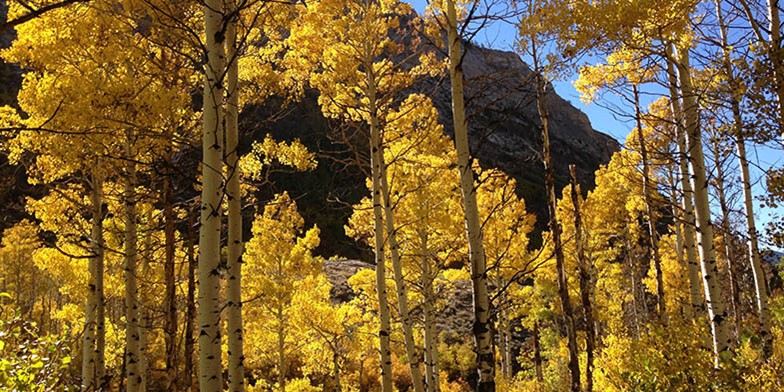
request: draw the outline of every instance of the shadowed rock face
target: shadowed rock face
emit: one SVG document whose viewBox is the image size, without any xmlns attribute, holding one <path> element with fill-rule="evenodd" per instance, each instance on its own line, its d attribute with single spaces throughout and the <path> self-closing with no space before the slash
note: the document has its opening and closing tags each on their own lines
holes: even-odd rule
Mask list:
<svg viewBox="0 0 784 392">
<path fill-rule="evenodd" d="M 543 165 L 541 161 L 542 143 L 539 118 L 535 100 L 535 88 L 532 70 L 515 53 L 485 48 L 466 44 L 463 66 L 464 71 L 471 151 L 483 167 L 491 167 L 501 169 L 518 181 L 518 194 L 524 197 L 529 211 L 536 213 L 538 228 L 544 228 L 547 215 Z M 609 136 L 593 129 L 587 116 L 558 95 L 548 86 L 547 103 L 550 113 L 551 146 L 556 177 L 556 184 L 559 190 L 569 182 L 568 165 L 576 164 L 579 179 L 585 190 L 593 188 L 594 172 L 600 165 L 608 162 L 612 154 L 619 149 L 619 143 Z M 448 82 L 435 87 L 434 99 L 448 132 L 452 133 L 452 122 L 450 92 Z"/>
<path fill-rule="evenodd" d="M 518 194 L 525 199 L 528 210 L 537 215 L 537 230 L 546 229 L 547 215 L 544 172 L 540 157 L 542 146 L 531 70 L 515 53 L 477 47 L 467 44 L 464 65 L 470 142 L 472 154 L 484 168 L 499 168 L 518 181 Z M 291 140 L 299 137 L 311 150 L 320 151 L 319 167 L 316 172 L 274 176 L 278 189 L 305 198 L 298 204 L 308 224 L 317 223 L 322 229 L 322 245 L 317 251 L 327 258 L 335 255 L 366 260 L 373 259 L 365 248 L 345 237 L 342 228 L 351 212 L 348 207 L 367 195 L 362 170 L 345 166 L 335 161 L 351 155 L 333 153 L 348 147 L 335 139 L 337 125 L 323 118 L 316 100 L 318 95 L 314 92 L 289 109 L 289 114 L 269 122 L 270 114 L 282 111 L 279 105 L 267 105 L 246 110 L 241 117 L 247 143 L 269 132 L 276 139 Z M 610 137 L 593 129 L 586 115 L 553 92 L 550 86 L 547 99 L 551 114 L 551 134 L 557 193 L 568 183 L 568 165 L 575 164 L 584 191 L 593 188 L 595 170 L 608 161 L 613 152 L 619 149 L 618 143 Z M 413 90 L 431 96 L 439 112 L 439 119 L 448 134 L 453 135 L 450 87 L 447 79 L 430 78 L 418 83 Z M 367 142 L 361 129 L 353 138 L 354 148 L 366 157 Z M 530 244 L 535 247 L 539 242 L 535 237 Z"/>
</svg>

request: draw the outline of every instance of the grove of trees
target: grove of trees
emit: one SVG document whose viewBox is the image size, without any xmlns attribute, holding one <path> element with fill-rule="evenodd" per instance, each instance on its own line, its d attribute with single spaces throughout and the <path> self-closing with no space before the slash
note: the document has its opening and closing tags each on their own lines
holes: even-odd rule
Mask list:
<svg viewBox="0 0 784 392">
<path fill-rule="evenodd" d="M 0 53 L 3 65 L 17 64 L 21 83 L 0 112 L 0 181 L 20 206 L 0 222 L 0 391 L 415 391 L 784 391 L 784 297 L 778 249 L 784 247 L 784 216 L 775 215 L 784 201 L 784 167 L 755 160 L 753 146 L 779 157 L 784 149 L 784 48 L 779 0 L 591 0 L 430 0 L 421 15 L 401 0 L 6 0 L 0 32 L 12 37 Z M 529 63 L 527 79 L 517 81 L 535 107 L 536 156 L 548 209 L 536 215 L 520 195 L 527 184 L 479 160 L 471 136 L 477 132 L 472 88 L 466 87 L 466 53 L 487 26 L 514 26 L 516 52 Z M 574 163 L 554 159 L 553 82 L 573 78 L 583 100 L 606 107 L 633 126 L 626 139 L 590 182 L 580 179 Z M 309 215 L 308 193 L 286 192 L 277 183 L 283 173 L 295 183 L 331 160 L 355 174 L 361 196 L 353 200 L 332 192 L 329 201 L 349 211 L 340 229 L 319 227 Z M 254 125 L 296 114 L 305 101 L 330 127 L 328 136 L 345 149 L 335 154 L 274 129 L 258 133 Z M 342 229 L 362 261 L 323 252 L 326 231 Z M 450 112 L 439 111 L 439 99 L 447 99 Z M 443 84 L 450 93 L 448 99 L 434 92 Z M 775 212 L 761 222 L 760 206 Z"/>
</svg>

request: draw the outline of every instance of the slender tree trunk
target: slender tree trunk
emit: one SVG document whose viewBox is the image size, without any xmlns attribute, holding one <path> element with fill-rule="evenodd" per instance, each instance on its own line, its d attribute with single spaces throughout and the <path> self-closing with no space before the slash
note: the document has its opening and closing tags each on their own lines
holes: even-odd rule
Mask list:
<svg viewBox="0 0 784 392">
<path fill-rule="evenodd" d="M 691 167 L 691 183 L 694 191 L 697 238 L 704 284 L 706 301 L 712 332 L 716 367 L 725 359 L 732 356 L 731 341 L 726 320 L 727 316 L 721 288 L 718 281 L 718 271 L 716 262 L 710 211 L 708 188 L 699 119 L 699 111 L 696 93 L 691 83 L 688 48 L 680 53 L 680 60 L 677 64 L 679 80 L 682 91 L 683 107 L 686 124 L 686 136 Z"/>
<path fill-rule="evenodd" d="M 665 47 L 667 56 L 667 67 L 670 99 L 676 130 L 676 139 L 679 152 L 678 156 L 682 193 L 682 204 L 683 215 L 681 221 L 683 237 L 683 246 L 686 257 L 690 289 L 691 309 L 691 315 L 695 320 L 705 313 L 702 284 L 700 274 L 695 241 L 695 222 L 693 202 L 694 195 L 689 178 L 689 158 L 687 152 L 684 123 L 677 72 L 675 68 L 674 50 L 673 45 L 669 44 Z"/>
<path fill-rule="evenodd" d="M 206 0 L 204 10 L 205 16 L 207 63 L 205 69 L 203 124 L 203 175 L 199 245 L 198 289 L 199 357 L 199 384 L 201 392 L 213 392 L 223 389 L 221 358 L 220 299 L 220 266 L 221 206 L 223 187 L 222 174 L 223 140 L 221 110 L 223 95 L 223 78 L 225 67 L 224 42 L 225 37 L 222 31 L 224 2 L 219 0 Z"/>
<path fill-rule="evenodd" d="M 370 140 L 371 156 L 372 199 L 374 218 L 374 245 L 376 269 L 376 285 L 379 307 L 379 342 L 381 366 L 381 376 L 382 392 L 393 392 L 392 379 L 390 337 L 391 321 L 387 293 L 384 248 L 384 228 L 381 181 L 382 174 L 381 143 L 380 127 L 376 115 L 375 101 L 370 100 L 371 124 Z M 370 91 L 369 96 L 375 96 L 375 91 Z"/>
<path fill-rule="evenodd" d="M 197 316 L 196 311 L 195 295 L 196 287 L 196 271 L 197 263 L 195 249 L 196 236 L 195 231 L 196 215 L 194 209 L 189 209 L 188 214 L 187 241 L 188 241 L 187 254 L 187 282 L 186 309 L 184 333 L 184 380 L 184 390 L 188 392 L 192 392 L 193 380 L 193 357 L 195 340 L 193 336 L 194 328 L 194 322 Z"/>
<path fill-rule="evenodd" d="M 424 387 L 421 369 L 421 358 L 416 349 L 408 303 L 407 286 L 403 275 L 402 264 L 400 259 L 392 206 L 391 207 L 390 192 L 387 177 L 386 166 L 383 156 L 383 140 L 378 155 L 381 172 L 381 187 L 387 236 L 398 300 L 398 305 L 404 337 L 404 343 L 412 381 L 414 392 L 424 392 Z M 375 96 L 371 96 L 370 100 L 375 100 Z"/>
<path fill-rule="evenodd" d="M 428 392 L 438 392 L 440 388 L 438 364 L 437 336 L 435 308 L 435 292 L 433 286 L 434 274 L 432 266 L 430 262 L 430 253 L 428 249 L 428 234 L 426 230 L 419 230 L 420 244 L 421 267 L 422 271 L 421 276 L 421 281 L 423 293 L 424 332 L 425 384 Z"/>
<path fill-rule="evenodd" d="M 242 240 L 242 226 L 241 205 L 240 174 L 238 144 L 238 113 L 239 107 L 237 35 L 236 16 L 229 23 L 227 27 L 227 41 L 226 45 L 229 62 L 227 73 L 227 91 L 228 99 L 226 113 L 226 163 L 228 174 L 227 194 L 228 206 L 228 279 L 226 285 L 228 349 L 228 368 L 229 392 L 244 392 L 244 365 L 241 286 L 241 276 L 243 245 Z"/>
<path fill-rule="evenodd" d="M 127 161 L 124 175 L 125 185 L 123 197 L 125 221 L 124 254 L 125 305 L 126 327 L 126 391 L 131 392 L 142 391 L 141 386 L 142 377 L 140 369 L 140 364 L 142 360 L 140 340 L 139 298 L 137 280 L 138 246 L 137 242 L 138 238 L 136 201 L 136 165 L 133 159 L 133 135 L 129 129 L 126 133 L 125 154 Z"/>
<path fill-rule="evenodd" d="M 570 375 L 570 390 L 574 392 L 580 392 L 581 385 L 577 342 L 573 311 L 568 289 L 568 278 L 566 274 L 565 263 L 561 238 L 561 227 L 556 215 L 556 196 L 549 135 L 549 112 L 546 106 L 546 87 L 544 77 L 539 66 L 535 40 L 531 39 L 534 64 L 534 72 L 536 72 L 536 94 L 538 114 L 541 122 L 541 134 L 543 142 L 543 157 L 545 172 L 546 189 L 548 194 L 549 225 L 551 232 L 555 255 L 559 297 L 567 333 L 567 343 L 569 354 L 568 366 Z"/>
<path fill-rule="evenodd" d="M 85 326 L 83 335 L 82 360 L 82 380 L 81 387 L 82 391 L 96 391 L 101 385 L 102 381 L 99 375 L 100 362 L 98 356 L 101 348 L 99 335 L 104 331 L 98 329 L 99 320 L 102 315 L 100 310 L 103 306 L 103 226 L 103 178 L 101 174 L 93 172 L 91 178 L 92 187 L 91 194 L 92 217 L 91 240 L 91 256 L 88 266 L 89 271 L 88 286 L 88 293 L 85 312 Z"/>
<path fill-rule="evenodd" d="M 656 276 L 657 296 L 657 304 L 659 320 L 662 322 L 666 322 L 666 306 L 663 277 L 661 262 L 658 246 L 658 237 L 656 227 L 657 220 L 650 194 L 654 188 L 651 183 L 649 163 L 646 144 L 642 126 L 642 117 L 640 109 L 639 92 L 637 85 L 633 85 L 633 90 L 635 105 L 635 117 L 637 125 L 637 136 L 639 145 L 642 168 L 643 186 L 642 192 L 644 202 L 646 206 L 647 221 L 648 231 L 647 229 L 648 249 L 649 255 L 653 261 Z"/>
<path fill-rule="evenodd" d="M 731 295 L 730 296 L 735 330 L 733 344 L 737 346 L 739 342 L 741 321 L 737 276 L 735 268 L 735 257 L 732 245 L 732 236 L 729 218 L 729 209 L 726 198 L 724 182 L 725 176 L 722 163 L 723 155 L 718 138 L 714 138 L 713 143 L 713 151 L 716 158 L 716 174 L 715 181 L 717 194 L 722 215 L 721 226 L 724 242 L 724 255 L 727 265 L 728 276 L 730 281 L 729 284 Z"/>
<path fill-rule="evenodd" d="M 758 243 L 758 238 L 754 216 L 753 200 L 750 175 L 743 134 L 742 115 L 739 98 L 736 92 L 740 91 L 739 84 L 732 67 L 726 28 L 721 9 L 721 2 L 717 0 L 717 18 L 719 22 L 722 39 L 723 51 L 723 67 L 730 86 L 730 104 L 733 115 L 733 135 L 737 150 L 744 196 L 744 204 L 748 234 L 748 251 L 755 283 L 755 291 L 764 358 L 769 358 L 772 353 L 772 336 L 770 332 L 770 327 L 767 291 L 767 281 L 761 265 Z M 784 98 L 784 64 L 780 64 L 782 79 L 779 79 L 779 109 L 781 112 Z M 773 13 L 771 20 L 771 27 L 779 25 L 777 11 L 773 12 L 779 0 L 769 0 L 769 12 Z M 778 35 L 780 44 L 780 30 L 774 33 Z M 784 118 L 784 113 L 780 112 L 780 120 Z"/>
<path fill-rule="evenodd" d="M 478 209 L 468 139 L 468 126 L 465 114 L 462 61 L 461 37 L 458 33 L 458 19 L 454 0 L 447 0 L 447 22 L 449 53 L 449 66 L 452 101 L 452 109 L 457 157 L 457 165 L 460 175 L 460 186 L 462 195 L 471 270 L 474 314 L 473 332 L 475 341 L 476 365 L 479 376 L 476 391 L 481 392 L 495 392 L 495 365 L 492 324 L 490 318 L 490 302 L 488 293 L 485 255 Z"/>
<path fill-rule="evenodd" d="M 571 195 L 574 212 L 575 238 L 574 239 L 576 245 L 579 269 L 581 302 L 583 307 L 585 328 L 586 358 L 586 379 L 585 392 L 591 392 L 593 389 L 593 368 L 596 333 L 591 299 L 593 286 L 592 282 L 593 276 L 593 268 L 585 253 L 582 235 L 583 229 L 580 202 L 576 169 L 574 165 L 569 165 L 572 189 Z"/>
<path fill-rule="evenodd" d="M 772 335 L 770 332 L 770 318 L 768 305 L 767 282 L 761 261 L 758 243 L 758 235 L 754 218 L 754 211 L 748 160 L 747 159 L 744 142 L 741 135 L 736 135 L 736 142 L 741 169 L 741 177 L 744 189 L 744 201 L 746 220 L 748 232 L 748 241 L 749 257 L 755 284 L 756 302 L 759 318 L 760 335 L 762 342 L 764 358 L 769 358 L 772 353 Z"/>
</svg>

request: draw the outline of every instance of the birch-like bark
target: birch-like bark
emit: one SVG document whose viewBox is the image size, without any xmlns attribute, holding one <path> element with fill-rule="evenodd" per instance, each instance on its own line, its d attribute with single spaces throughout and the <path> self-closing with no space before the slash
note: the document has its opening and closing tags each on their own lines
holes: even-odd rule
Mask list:
<svg viewBox="0 0 784 392">
<path fill-rule="evenodd" d="M 756 303 L 759 316 L 760 336 L 763 343 L 763 352 L 765 357 L 768 358 L 772 355 L 772 335 L 770 332 L 770 317 L 768 305 L 767 282 L 764 271 L 762 267 L 758 241 L 758 235 L 754 218 L 754 213 L 749 166 L 745 149 L 745 144 L 741 135 L 735 137 L 741 169 L 741 175 L 744 191 L 744 204 L 748 234 L 748 240 L 749 258 L 751 262 L 753 276 L 755 283 Z"/>
<path fill-rule="evenodd" d="M 473 329 L 476 357 L 476 366 L 479 378 L 476 391 L 481 392 L 495 392 L 495 359 L 494 355 L 492 325 L 490 318 L 490 302 L 488 293 L 485 254 L 482 241 L 482 235 L 471 163 L 468 139 L 468 126 L 465 113 L 462 61 L 461 37 L 458 33 L 458 19 L 454 0 L 447 0 L 446 22 L 449 50 L 449 68 L 451 88 L 453 122 L 455 134 L 455 144 L 457 155 L 457 165 L 460 175 L 460 182 L 468 243 L 473 295 L 474 320 Z"/>
<path fill-rule="evenodd" d="M 223 189 L 222 173 L 223 139 L 221 112 L 223 96 L 223 76 L 225 68 L 224 41 L 225 37 L 222 29 L 224 2 L 220 0 L 206 0 L 204 8 L 207 58 L 205 69 L 202 149 L 203 153 L 202 171 L 203 175 L 199 243 L 198 289 L 199 359 L 199 384 L 201 392 L 212 392 L 222 390 L 220 311 L 220 263 L 221 205 Z"/>
<path fill-rule="evenodd" d="M 242 252 L 243 254 L 240 177 L 238 143 L 239 137 L 238 124 L 239 98 L 238 79 L 238 65 L 236 15 L 227 25 L 226 34 L 227 38 L 226 47 L 228 59 L 227 76 L 227 102 L 225 123 L 226 129 L 226 162 L 228 179 L 227 188 L 228 212 L 228 246 L 227 254 L 228 279 L 226 285 L 228 348 L 228 379 L 230 392 L 244 392 L 244 363 L 241 285 Z"/>
<path fill-rule="evenodd" d="M 379 343 L 381 366 L 381 376 L 382 392 L 393 392 L 392 378 L 390 336 L 391 325 L 386 282 L 384 247 L 384 224 L 381 183 L 382 170 L 380 126 L 378 121 L 376 103 L 372 98 L 369 102 L 369 110 L 371 114 L 370 129 L 371 168 L 372 184 L 371 195 L 373 207 L 374 221 L 374 243 L 376 279 L 376 286 L 379 308 Z M 369 97 L 375 97 L 375 86 L 371 84 Z"/>
<path fill-rule="evenodd" d="M 565 261 L 561 238 L 561 227 L 556 216 L 556 195 L 550 145 L 549 126 L 549 112 L 546 106 L 546 89 L 545 80 L 538 62 L 535 40 L 531 40 L 534 65 L 534 72 L 536 72 L 536 96 L 538 113 L 540 120 L 541 135 L 543 143 L 543 160 L 545 172 L 545 182 L 548 199 L 549 226 L 551 233 L 555 255 L 559 297 L 567 333 L 567 343 L 569 354 L 568 366 L 570 375 L 570 391 L 575 392 L 580 392 L 581 386 L 580 373 L 576 333 L 573 310 L 568 290 L 568 278 L 566 274 Z"/>
<path fill-rule="evenodd" d="M 731 339 L 728 329 L 727 316 L 721 288 L 718 281 L 718 272 L 716 260 L 710 210 L 708 187 L 699 119 L 699 109 L 696 94 L 691 81 L 688 49 L 679 53 L 679 61 L 676 63 L 682 94 L 687 146 L 691 170 L 691 184 L 694 192 L 697 241 L 699 251 L 706 303 L 712 332 L 714 351 L 714 361 L 716 366 L 732 355 L 732 351 L 730 347 Z"/>
<path fill-rule="evenodd" d="M 647 222 L 647 227 L 648 253 L 654 264 L 657 292 L 657 304 L 659 320 L 663 322 L 666 320 L 666 305 L 661 260 L 658 247 L 658 234 L 656 230 L 656 218 L 652 200 L 650 196 L 652 186 L 650 176 L 650 170 L 646 144 L 642 126 L 642 117 L 640 109 L 639 91 L 637 85 L 633 85 L 633 90 L 635 106 L 635 118 L 637 126 L 637 137 L 639 145 L 641 161 L 643 182 L 642 187 L 643 199 L 646 206 Z"/>
<path fill-rule="evenodd" d="M 85 326 L 83 334 L 81 381 L 81 391 L 96 391 L 100 386 L 102 381 L 98 370 L 100 366 L 98 355 L 101 349 L 99 342 L 99 335 L 103 333 L 98 327 L 102 313 L 99 309 L 103 307 L 103 218 L 103 175 L 94 171 L 91 176 L 91 203 L 92 211 L 91 244 L 90 248 L 91 256 L 88 263 L 88 292 L 85 311 Z"/>
<path fill-rule="evenodd" d="M 681 96 L 677 72 L 675 68 L 674 46 L 668 43 L 665 47 L 667 62 L 668 84 L 671 106 L 676 128 L 676 140 L 678 147 L 678 161 L 682 194 L 682 207 L 683 215 L 680 220 L 681 230 L 683 234 L 683 247 L 686 259 L 690 290 L 691 308 L 691 316 L 697 320 L 705 311 L 702 285 L 695 241 L 695 224 L 693 200 L 694 195 L 689 178 L 689 159 L 687 151 L 683 113 L 681 103 Z"/>
<path fill-rule="evenodd" d="M 585 254 L 585 245 L 583 241 L 583 228 L 579 193 L 578 192 L 578 184 L 575 165 L 570 165 L 569 167 L 571 182 L 571 197 L 574 210 L 575 241 L 577 252 L 579 271 L 579 281 L 581 301 L 583 307 L 585 330 L 586 358 L 586 379 L 585 392 L 591 392 L 593 389 L 593 380 L 594 356 L 596 336 L 595 326 L 592 303 L 593 279 L 593 268 L 592 264 Z"/>
<path fill-rule="evenodd" d="M 724 257 L 726 261 L 729 281 L 731 303 L 734 325 L 733 343 L 736 347 L 739 344 L 741 320 L 737 275 L 735 265 L 735 256 L 732 245 L 732 237 L 729 218 L 729 209 L 726 198 L 724 180 L 725 176 L 722 162 L 723 158 L 719 141 L 716 137 L 713 141 L 713 152 L 716 159 L 716 163 L 715 167 L 716 173 L 715 181 L 717 194 L 721 211 L 721 229 L 724 237 L 723 246 Z"/>
<path fill-rule="evenodd" d="M 126 348 L 125 352 L 126 358 L 126 391 L 131 392 L 142 391 L 142 373 L 140 367 L 142 359 L 140 336 L 139 301 L 137 278 L 138 248 L 137 240 L 138 238 L 136 201 L 136 180 L 137 174 L 132 150 L 133 136 L 129 129 L 126 133 L 125 147 L 126 164 L 123 199 L 125 224 L 124 239 L 124 278 L 125 284 Z"/>
<path fill-rule="evenodd" d="M 421 275 L 421 281 L 423 293 L 424 335 L 425 385 L 427 392 L 436 392 L 440 391 L 438 360 L 437 335 L 436 323 L 435 304 L 436 299 L 433 284 L 435 276 L 431 262 L 428 246 L 429 238 L 426 230 L 418 230 L 418 234 L 420 239 Z"/>
<path fill-rule="evenodd" d="M 761 263 L 756 225 L 754 219 L 753 197 L 751 187 L 751 181 L 743 134 L 742 115 L 739 98 L 736 94 L 740 91 L 739 84 L 732 67 L 727 30 L 721 10 L 721 2 L 717 0 L 717 17 L 720 28 L 723 50 L 722 65 L 730 87 L 730 104 L 733 115 L 733 135 L 736 146 L 739 164 L 741 171 L 741 179 L 743 187 L 744 205 L 748 235 L 747 246 L 755 284 L 755 292 L 760 332 L 763 348 L 763 356 L 768 359 L 772 353 L 772 336 L 770 332 L 770 320 L 767 293 L 767 280 Z M 784 96 L 784 92 L 781 93 L 778 107 L 781 109 L 781 97 Z M 769 6 L 774 6 L 773 2 L 778 0 L 769 0 Z M 780 118 L 784 119 L 783 113 Z M 779 85 L 784 87 L 784 83 Z"/>
<path fill-rule="evenodd" d="M 383 156 L 383 140 L 378 155 L 380 163 L 381 188 L 387 237 L 391 259 L 398 302 L 398 309 L 400 314 L 402 327 L 404 335 L 404 343 L 414 392 L 424 392 L 424 387 L 421 368 L 421 358 L 416 349 L 413 333 L 412 322 L 409 310 L 408 301 L 407 286 L 403 274 L 394 222 L 393 210 L 391 204 L 389 187 L 387 177 L 386 166 Z"/>
</svg>

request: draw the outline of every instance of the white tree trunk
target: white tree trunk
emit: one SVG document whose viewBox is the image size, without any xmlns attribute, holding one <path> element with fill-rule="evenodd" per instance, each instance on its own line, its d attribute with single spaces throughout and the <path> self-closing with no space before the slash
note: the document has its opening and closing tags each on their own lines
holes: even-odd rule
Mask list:
<svg viewBox="0 0 784 392">
<path fill-rule="evenodd" d="M 387 237 L 391 259 L 396 290 L 398 301 L 398 305 L 404 337 L 404 343 L 412 381 L 414 392 L 424 392 L 424 387 L 421 368 L 421 358 L 416 348 L 413 334 L 412 321 L 409 310 L 407 286 L 403 274 L 402 265 L 399 254 L 399 249 L 394 222 L 393 210 L 391 204 L 389 187 L 387 178 L 386 165 L 384 161 L 383 154 L 383 140 L 378 155 L 380 161 L 382 194 Z"/>
<path fill-rule="evenodd" d="M 772 336 L 770 332 L 770 320 L 767 293 L 767 280 L 761 264 L 758 242 L 758 236 L 754 216 L 753 198 L 749 168 L 743 135 L 742 114 L 739 99 L 735 94 L 740 91 L 738 82 L 733 70 L 729 50 L 728 37 L 721 9 L 721 2 L 717 0 L 717 18 L 719 22 L 723 49 L 723 67 L 730 86 L 730 104 L 733 115 L 733 131 L 741 173 L 748 238 L 747 244 L 755 285 L 756 303 L 759 316 L 760 334 L 765 358 L 769 358 L 772 353 Z M 779 26 L 778 11 L 773 11 L 777 6 L 778 0 L 769 0 L 769 7 L 771 26 Z M 778 84 L 780 120 L 784 122 L 784 112 L 782 112 L 782 99 L 784 99 L 784 80 L 780 79 Z M 775 32 L 771 31 L 771 35 L 776 34 L 780 42 L 780 32 L 777 28 Z M 778 74 L 784 77 L 784 70 L 779 69 Z M 784 63 L 779 65 L 784 68 Z M 771 36 L 771 41 L 775 37 Z"/>
<path fill-rule="evenodd" d="M 727 357 L 732 357 L 732 352 L 730 346 L 731 340 L 728 328 L 727 317 L 721 286 L 718 281 L 719 276 L 716 262 L 710 211 L 708 188 L 699 117 L 699 109 L 696 94 L 691 81 L 688 49 L 681 52 L 677 63 L 679 80 L 681 86 L 689 160 L 691 168 L 691 184 L 694 192 L 697 241 L 701 264 L 706 302 L 712 333 L 716 366 Z"/>
<path fill-rule="evenodd" d="M 206 45 L 205 83 L 204 87 L 202 187 L 199 243 L 198 296 L 199 385 L 202 392 L 215 392 L 223 389 L 221 361 L 220 303 L 220 264 L 221 204 L 223 188 L 222 164 L 223 152 L 223 138 L 221 112 L 223 93 L 222 81 L 225 68 L 224 46 L 222 30 L 224 2 L 220 0 L 206 0 L 204 9 L 205 17 Z"/>
<path fill-rule="evenodd" d="M 238 142 L 239 137 L 238 130 L 239 93 L 238 84 L 238 63 L 236 18 L 228 23 L 226 34 L 227 38 L 226 46 L 228 59 L 227 79 L 226 136 L 226 163 L 228 180 L 227 189 L 228 211 L 228 279 L 226 285 L 228 347 L 228 379 L 230 392 L 244 392 L 244 364 L 241 286 L 242 252 L 243 254 L 240 177 Z"/>
<path fill-rule="evenodd" d="M 693 192 L 689 177 L 688 156 L 685 135 L 685 130 L 677 72 L 675 68 L 674 50 L 671 45 L 666 45 L 670 100 L 676 129 L 676 141 L 678 148 L 678 160 L 680 175 L 682 195 L 682 207 L 683 213 L 680 224 L 683 237 L 683 247 L 686 259 L 690 290 L 691 308 L 691 316 L 696 319 L 705 312 L 702 284 L 700 274 L 695 241 L 695 224 L 693 200 Z"/>
<path fill-rule="evenodd" d="M 382 166 L 380 126 L 376 114 L 375 100 L 370 100 L 371 119 L 370 146 L 371 151 L 372 201 L 374 217 L 374 247 L 376 268 L 376 286 L 379 309 L 379 343 L 381 367 L 381 376 L 382 392 L 392 392 L 393 388 L 392 381 L 392 369 L 390 339 L 391 321 L 387 293 L 384 248 L 384 222 L 381 189 Z M 375 91 L 371 91 L 371 96 L 375 96 Z"/>
<path fill-rule="evenodd" d="M 124 192 L 123 197 L 125 221 L 124 244 L 124 270 L 125 292 L 126 340 L 125 360 L 126 366 L 126 388 L 128 392 L 141 392 L 142 376 L 140 366 L 142 361 L 140 335 L 139 302 L 137 279 L 138 248 L 137 243 L 136 179 L 137 175 L 132 148 L 132 133 L 129 129 L 126 133 L 125 149 L 126 163 L 126 170 L 124 174 Z"/>
<path fill-rule="evenodd" d="M 437 343 L 438 341 L 435 316 L 435 306 L 436 298 L 433 283 L 435 276 L 430 254 L 428 247 L 428 234 L 426 230 L 418 230 L 418 235 L 420 239 L 421 275 L 421 282 L 423 294 L 424 334 L 425 387 L 428 392 L 438 392 L 440 389 L 440 385 L 438 365 L 438 350 Z"/>
<path fill-rule="evenodd" d="M 91 194 L 92 220 L 90 252 L 92 256 L 89 260 L 88 294 L 86 302 L 85 315 L 85 326 L 83 334 L 82 361 L 82 375 L 81 387 L 82 391 L 96 391 L 100 386 L 102 381 L 98 370 L 101 366 L 98 355 L 103 346 L 99 343 L 99 335 L 103 333 L 98 327 L 102 313 L 99 309 L 103 307 L 103 226 L 103 178 L 101 174 L 93 172 L 91 178 L 92 187 Z"/>
<path fill-rule="evenodd" d="M 461 43 L 462 38 L 458 33 L 458 19 L 454 0 L 447 0 L 446 22 L 449 50 L 449 66 L 452 102 L 452 110 L 457 158 L 457 166 L 460 176 L 460 182 L 468 243 L 473 295 L 474 319 L 473 331 L 475 344 L 477 370 L 479 378 L 477 388 L 477 392 L 486 392 L 495 391 L 495 360 L 493 346 L 492 324 L 490 320 L 490 303 L 487 285 L 485 254 L 482 241 L 482 235 L 471 163 L 468 139 L 468 127 L 465 114 Z"/>
</svg>

